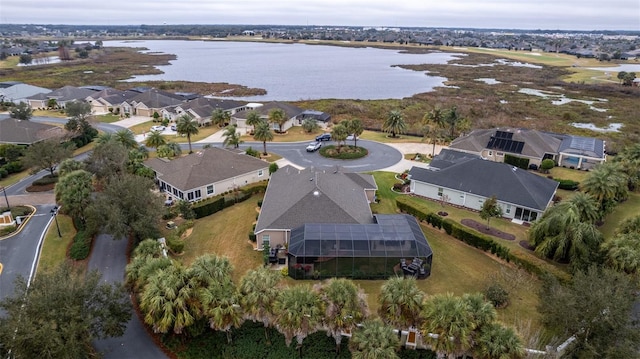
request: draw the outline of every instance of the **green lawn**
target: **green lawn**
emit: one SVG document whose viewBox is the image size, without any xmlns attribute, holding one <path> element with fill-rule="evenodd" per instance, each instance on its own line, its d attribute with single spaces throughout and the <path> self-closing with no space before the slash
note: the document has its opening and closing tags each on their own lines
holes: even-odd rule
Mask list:
<svg viewBox="0 0 640 359">
<path fill-rule="evenodd" d="M 18 182 L 24 178 L 29 176 L 29 171 L 28 169 L 17 173 L 12 174 L 7 177 L 0 180 L 0 187 L 5 187 L 9 186 Z"/>
<path fill-rule="evenodd" d="M 584 181 L 584 180 L 590 172 L 572 169 L 561 167 L 555 167 L 550 170 L 549 176 L 550 175 L 555 179 L 562 179 L 575 181 L 580 182 Z"/>
<path fill-rule="evenodd" d="M 613 236 L 615 230 L 622 221 L 628 218 L 640 215 L 640 193 L 634 192 L 630 192 L 627 200 L 617 205 L 613 211 L 613 212 L 606 216 L 604 224 L 599 228 L 606 240 Z"/>
<path fill-rule="evenodd" d="M 312 133 L 308 133 L 300 126 L 293 126 L 287 130 L 285 134 L 280 134 L 274 133 L 274 138 L 272 142 L 313 142 L 316 136 L 324 132 L 322 129 L 319 130 Z M 240 139 L 246 142 L 252 142 L 257 141 L 250 135 L 243 135 Z"/>
<path fill-rule="evenodd" d="M 112 123 L 121 120 L 121 118 L 120 116 L 109 113 L 110 114 L 106 114 L 94 116 L 95 119 L 100 122 L 105 123 Z"/>
<path fill-rule="evenodd" d="M 58 237 L 55 220 L 50 226 L 45 237 L 37 269 L 40 273 L 48 271 L 65 262 L 67 259 L 66 253 L 68 248 L 74 237 L 76 232 L 72 222 L 71 218 L 65 215 L 59 214 L 57 217 L 62 237 Z"/>
<path fill-rule="evenodd" d="M 424 143 L 424 137 L 411 136 L 407 135 L 399 135 L 398 134 L 396 138 L 392 138 L 388 133 L 381 132 L 371 131 L 365 130 L 359 138 L 362 139 L 369 140 L 386 143 Z"/>
</svg>

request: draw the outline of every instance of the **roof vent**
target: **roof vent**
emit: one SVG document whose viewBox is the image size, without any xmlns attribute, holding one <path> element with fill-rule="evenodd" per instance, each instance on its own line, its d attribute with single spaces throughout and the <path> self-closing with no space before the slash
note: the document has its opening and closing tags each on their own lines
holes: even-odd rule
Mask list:
<svg viewBox="0 0 640 359">
<path fill-rule="evenodd" d="M 315 197 L 319 197 L 320 193 L 317 189 L 316 191 L 313 192 L 313 194 Z"/>
</svg>

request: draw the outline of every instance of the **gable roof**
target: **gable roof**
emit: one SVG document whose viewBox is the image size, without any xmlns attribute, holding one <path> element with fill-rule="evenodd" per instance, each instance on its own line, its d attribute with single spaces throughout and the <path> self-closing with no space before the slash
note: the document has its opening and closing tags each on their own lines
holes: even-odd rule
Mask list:
<svg viewBox="0 0 640 359">
<path fill-rule="evenodd" d="M 96 92 L 89 89 L 76 87 L 72 86 L 64 86 L 64 87 L 57 89 L 45 94 L 39 94 L 26 98 L 36 100 L 51 99 L 56 99 L 56 101 L 64 102 L 68 101 L 77 100 L 83 100 Z"/>
<path fill-rule="evenodd" d="M 182 104 L 179 106 L 185 111 L 192 111 L 202 118 L 206 117 L 210 117 L 215 110 L 220 109 L 226 111 L 245 106 L 246 102 L 241 101 L 229 100 L 218 99 L 202 97 L 198 97 L 198 98 Z"/>
<path fill-rule="evenodd" d="M 238 153 L 221 148 L 211 147 L 186 156 L 171 160 L 166 160 L 158 158 L 153 158 L 145 161 L 145 165 L 153 169 L 157 174 L 157 178 L 183 191 L 187 191 L 199 187 L 218 182 L 255 171 L 267 169 L 269 165 L 267 162 L 248 155 Z"/>
<path fill-rule="evenodd" d="M 433 158 L 428 167 L 435 170 L 441 170 L 449 167 L 457 163 L 461 162 L 466 161 L 473 158 L 480 158 L 480 156 L 464 152 L 443 148 L 438 155 Z"/>
<path fill-rule="evenodd" d="M 371 175 L 365 174 L 317 171 L 311 169 L 299 170 L 291 166 L 285 166 L 272 174 L 263 202 L 255 231 L 259 232 L 266 229 L 291 229 L 296 228 L 306 223 L 343 223 L 362 224 L 373 223 L 373 218 L 364 189 L 377 189 L 375 181 Z"/>
<path fill-rule="evenodd" d="M 465 136 L 462 136 L 452 141 L 450 148 L 463 151 L 480 152 L 485 149 L 507 152 L 534 158 L 542 158 L 545 154 L 549 153 L 553 154 L 557 153 L 561 142 L 559 138 L 550 134 L 536 130 L 526 129 L 499 128 L 495 129 L 483 129 L 475 130 Z M 518 146 L 519 142 L 523 144 Z"/>
<path fill-rule="evenodd" d="M 488 198 L 495 195 L 497 199 L 503 202 L 511 203 L 530 208 L 544 211 L 551 200 L 558 186 L 558 182 L 503 163 L 489 161 L 478 158 L 469 158 L 437 171 L 416 167 L 412 167 L 409 173 L 412 180 L 458 191 L 477 195 Z"/>
<path fill-rule="evenodd" d="M 183 103 L 183 99 L 181 96 L 173 94 L 163 91 L 155 89 L 150 89 L 150 90 L 143 92 L 136 96 L 131 99 L 130 102 L 141 103 L 145 105 L 149 108 L 162 108 L 170 106 L 174 106 Z"/>
<path fill-rule="evenodd" d="M 120 104 L 134 98 L 140 94 L 131 90 L 123 91 L 111 88 L 106 88 L 89 96 L 89 98 L 96 100 L 101 99 L 107 103 L 113 105 Z"/>
<path fill-rule="evenodd" d="M 0 118 L 0 143 L 19 144 L 30 144 L 54 137 L 62 137 L 66 132 L 64 129 L 54 126 L 36 122 L 28 121 L 23 121 L 11 118 Z"/>
<path fill-rule="evenodd" d="M 4 97 L 8 101 L 14 101 L 27 98 L 34 95 L 42 93 L 47 94 L 52 91 L 46 88 L 45 88 L 22 83 L 16 83 L 10 84 L 9 82 L 5 82 L 9 86 L 0 86 L 0 97 Z"/>
</svg>

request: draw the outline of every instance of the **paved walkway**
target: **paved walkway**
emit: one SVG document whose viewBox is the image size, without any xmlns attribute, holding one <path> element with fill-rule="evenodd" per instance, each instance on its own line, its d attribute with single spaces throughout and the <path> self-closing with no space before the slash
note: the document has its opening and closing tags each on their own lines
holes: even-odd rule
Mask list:
<svg viewBox="0 0 640 359">
<path fill-rule="evenodd" d="M 114 125 L 120 126 L 122 127 L 129 128 L 142 123 L 147 122 L 153 120 L 149 117 L 143 116 L 130 116 L 132 117 L 128 118 L 118 121 L 111 123 Z"/>
<path fill-rule="evenodd" d="M 220 129 L 220 130 L 209 136 L 203 139 L 196 142 L 194 143 L 220 143 L 224 141 L 223 132 L 224 134 L 224 129 Z"/>
<path fill-rule="evenodd" d="M 400 151 L 403 155 L 419 153 L 428 155 L 432 153 L 433 149 L 433 144 L 415 143 L 385 143 L 388 145 Z M 401 173 L 413 167 L 420 167 L 425 168 L 429 165 L 427 163 L 408 160 L 404 159 L 392 166 L 380 170 L 390 172 Z M 447 148 L 446 146 L 436 145 L 435 150 L 436 156 L 443 148 Z"/>
</svg>

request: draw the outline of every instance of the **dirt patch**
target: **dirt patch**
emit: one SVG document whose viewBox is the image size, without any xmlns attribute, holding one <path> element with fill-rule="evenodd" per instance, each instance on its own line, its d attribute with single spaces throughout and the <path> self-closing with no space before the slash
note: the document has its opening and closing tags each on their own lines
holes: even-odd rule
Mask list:
<svg viewBox="0 0 640 359">
<path fill-rule="evenodd" d="M 26 188 L 26 191 L 29 192 L 44 192 L 53 190 L 55 186 L 55 183 L 49 183 L 51 184 L 41 185 L 32 185 Z"/>
<path fill-rule="evenodd" d="M 460 222 L 466 226 L 474 229 L 479 232 L 506 240 L 512 241 L 516 239 L 515 235 L 509 233 L 503 232 L 495 228 L 491 227 L 487 227 L 487 225 L 483 224 L 471 219 L 464 219 Z"/>
<path fill-rule="evenodd" d="M 528 241 L 524 240 L 523 240 L 519 242 L 519 245 L 523 248 L 531 251 L 535 250 L 535 246 L 534 248 Z"/>
<path fill-rule="evenodd" d="M 185 239 L 191 235 L 193 231 L 193 228 L 189 228 L 182 234 L 183 235 L 179 238 L 183 240 Z"/>
</svg>

